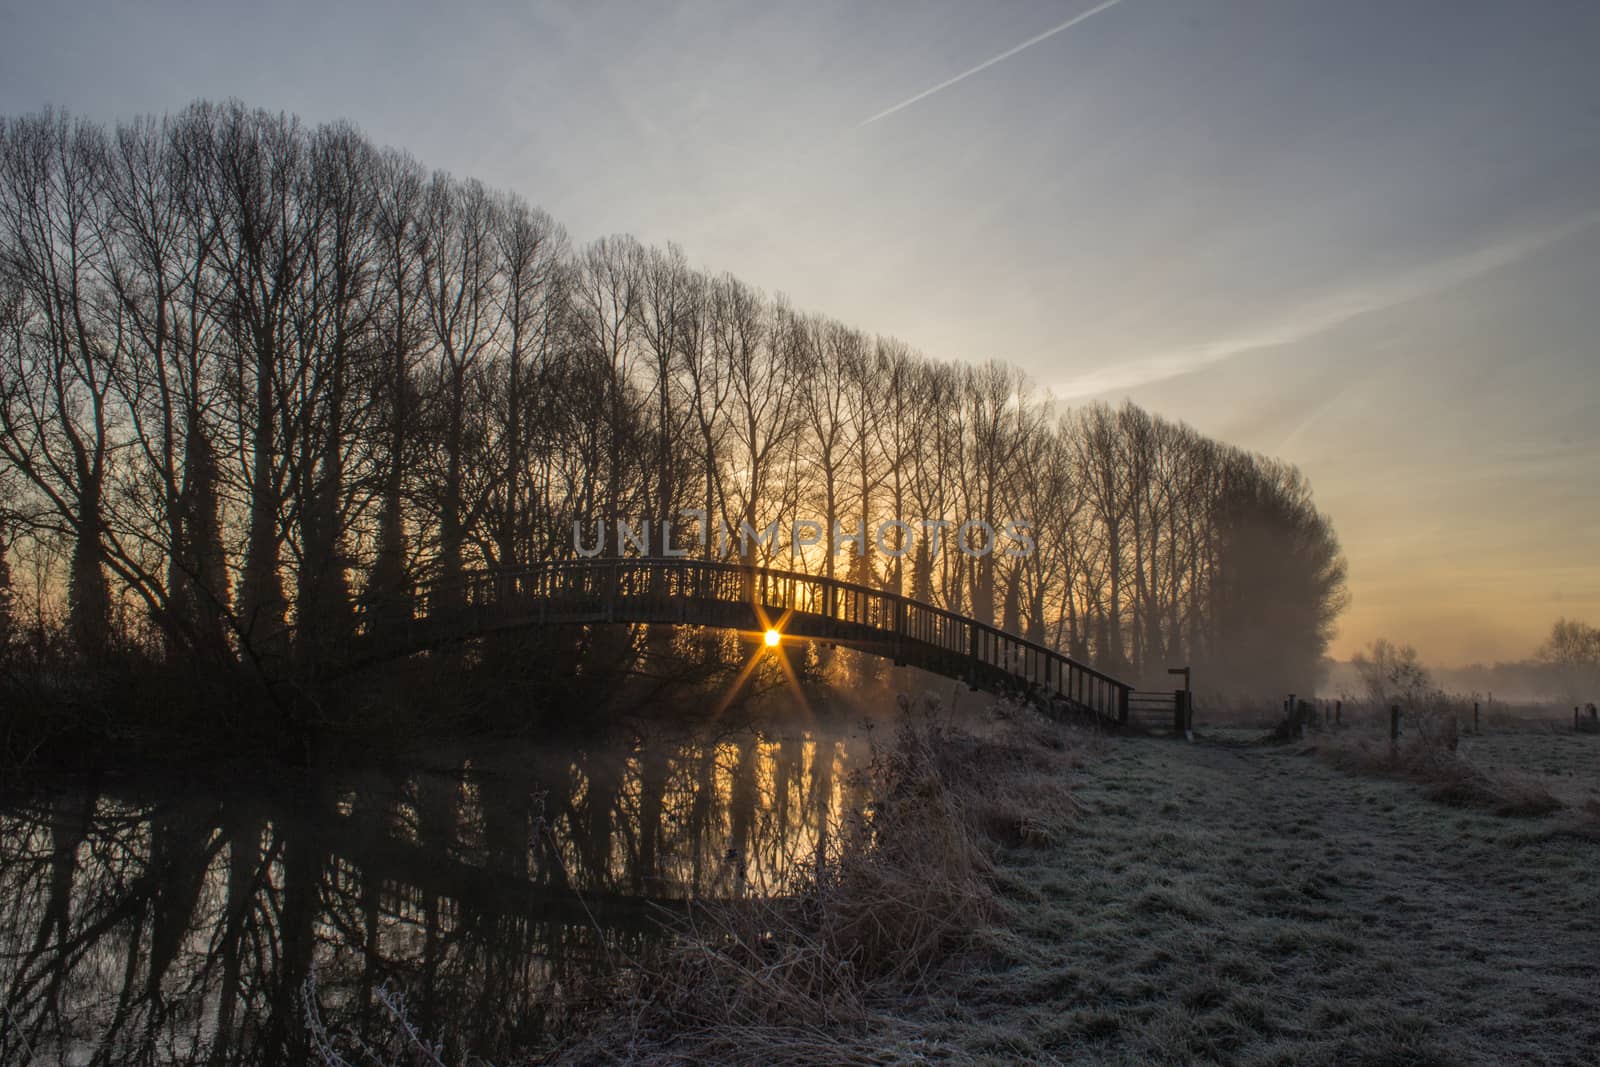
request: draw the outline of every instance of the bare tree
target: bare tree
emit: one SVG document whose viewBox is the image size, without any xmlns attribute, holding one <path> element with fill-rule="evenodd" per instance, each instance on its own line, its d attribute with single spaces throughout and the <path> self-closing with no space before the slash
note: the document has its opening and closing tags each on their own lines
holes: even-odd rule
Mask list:
<svg viewBox="0 0 1600 1067">
<path fill-rule="evenodd" d="M 731 407 L 734 385 L 732 347 L 718 345 L 725 316 L 734 313 L 723 296 L 720 285 L 697 273 L 686 283 L 693 288 L 692 311 L 680 333 L 678 363 L 684 384 L 685 405 L 691 429 L 686 451 L 692 456 L 697 475 L 695 506 L 702 514 L 699 535 L 706 559 L 716 559 L 724 548 L 722 531 L 727 525 L 727 494 L 724 469 L 726 443 L 732 431 Z"/>
<path fill-rule="evenodd" d="M 739 548 L 747 562 L 755 562 L 759 550 L 754 536 L 740 536 L 757 528 L 765 517 L 761 511 L 781 499 L 781 465 L 800 429 L 802 364 L 799 352 L 803 343 L 799 322 L 784 304 L 767 306 L 758 292 L 727 276 L 714 285 L 712 295 L 713 358 L 726 366 L 730 384 L 725 467 L 719 464 L 723 479 L 724 521 L 731 531 L 730 542 Z"/>
<path fill-rule="evenodd" d="M 420 406 L 416 367 L 425 329 L 421 319 L 421 229 L 427 188 L 423 168 L 407 155 L 388 151 L 380 157 L 373 176 L 376 185 L 375 224 L 379 246 L 374 274 L 376 359 L 372 387 L 376 412 L 373 435 L 375 489 L 378 496 L 374 557 L 365 590 L 366 609 L 378 628 L 390 629 L 411 616 L 411 550 L 406 528 L 406 510 L 413 453 L 413 424 Z"/>
<path fill-rule="evenodd" d="M 102 257 L 106 139 L 100 128 L 48 111 L 40 116 L 9 120 L 0 129 L 0 236 L 8 281 L 25 297 L 12 319 L 0 369 L 0 452 L 48 503 L 58 531 L 70 537 L 73 545 L 68 580 L 69 628 L 83 653 L 92 657 L 104 653 L 110 638 L 111 610 L 104 503 L 114 450 L 116 360 L 120 354 L 97 328 L 103 315 L 117 316 L 117 310 L 98 306 L 95 265 Z"/>
<path fill-rule="evenodd" d="M 1369 700 L 1381 708 L 1397 703 L 1410 708 L 1422 701 L 1432 689 L 1432 679 L 1427 669 L 1423 666 L 1415 648 L 1405 644 L 1397 644 L 1380 637 L 1352 657 L 1352 662 L 1361 678 Z"/>
<path fill-rule="evenodd" d="M 199 183 L 201 206 L 215 232 L 219 311 L 226 323 L 230 365 L 224 369 L 234 456 L 246 498 L 245 547 L 239 582 L 240 638 L 261 654 L 272 656 L 284 652 L 288 603 L 282 570 L 282 551 L 289 523 L 289 476 L 295 437 L 303 432 L 304 418 L 296 403 L 307 395 L 301 383 L 312 354 L 305 350 L 297 303 L 308 278 L 317 224 L 309 193 L 308 139 L 295 120 L 231 105 L 218 109 L 198 108 L 192 118 L 204 139 L 199 154 L 206 170 Z"/>
<path fill-rule="evenodd" d="M 492 428 L 484 460 L 486 528 L 481 550 L 492 565 L 509 569 L 549 551 L 548 476 L 538 473 L 535 455 L 557 446 L 547 435 L 554 413 L 559 339 L 566 285 L 566 235 L 548 216 L 517 198 L 508 198 L 501 206 L 495 240 L 500 265 L 497 274 L 498 333 L 486 372 Z"/>
<path fill-rule="evenodd" d="M 818 317 L 796 320 L 795 335 L 799 342 L 794 353 L 802 361 L 800 403 L 805 428 L 802 446 L 812 473 L 806 490 L 822 526 L 822 575 L 835 578 L 835 555 L 830 542 L 845 507 L 847 462 L 850 457 L 851 434 L 848 400 L 852 381 L 859 380 L 858 363 L 865 358 L 865 340 L 860 334 L 834 322 Z M 794 565 L 809 569 L 809 560 L 797 559 Z"/>
<path fill-rule="evenodd" d="M 648 394 L 639 387 L 640 365 L 644 357 L 638 340 L 639 307 L 643 298 L 641 276 L 642 249 L 632 238 L 607 238 L 593 244 L 580 256 L 575 272 L 571 318 L 573 342 L 584 371 L 597 388 L 596 408 L 588 414 L 588 434 L 594 442 L 601 522 L 614 523 L 624 516 L 625 504 L 633 504 L 641 495 L 642 472 L 639 459 Z"/>
<path fill-rule="evenodd" d="M 311 136 L 309 190 L 317 230 L 310 246 L 305 288 L 297 302 L 296 325 L 306 356 L 295 405 L 298 413 L 291 469 L 299 538 L 296 604 L 297 634 L 303 654 L 314 661 L 342 647 L 352 628 L 348 538 L 351 521 L 366 499 L 352 492 L 349 476 L 362 442 L 369 437 L 369 403 L 356 394 L 357 385 L 370 378 L 376 343 L 376 290 L 373 280 L 381 249 L 373 173 L 376 162 L 372 149 L 354 128 L 340 124 L 319 129 Z"/>
<path fill-rule="evenodd" d="M 498 211 L 489 193 L 476 182 L 459 183 L 440 173 L 430 183 L 418 232 L 422 310 L 430 356 L 428 362 L 430 413 L 440 452 L 430 467 L 429 495 L 437 524 L 436 595 L 445 604 L 461 596 L 467 535 L 479 502 L 467 499 L 468 456 L 475 443 L 468 438 L 482 429 L 470 414 L 475 371 L 497 329 L 500 312 L 494 300 L 500 266 L 494 245 Z"/>
</svg>

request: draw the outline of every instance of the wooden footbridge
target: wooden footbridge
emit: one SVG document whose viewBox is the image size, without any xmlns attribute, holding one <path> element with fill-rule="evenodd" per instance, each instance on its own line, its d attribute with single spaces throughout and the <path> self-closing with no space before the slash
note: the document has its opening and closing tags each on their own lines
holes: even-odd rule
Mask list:
<svg viewBox="0 0 1600 1067">
<path fill-rule="evenodd" d="M 751 567 L 738 563 L 671 558 L 611 558 L 546 562 L 514 570 L 469 572 L 458 586 L 417 593 L 401 619 L 368 612 L 355 659 L 359 662 L 418 651 L 482 635 L 544 625 L 605 623 L 699 625 L 816 640 L 856 649 L 962 681 L 976 689 L 1021 695 L 1050 710 L 1090 713 L 1103 720 L 1127 723 L 1131 686 L 1058 652 L 963 615 L 892 593 L 821 576 Z"/>
</svg>

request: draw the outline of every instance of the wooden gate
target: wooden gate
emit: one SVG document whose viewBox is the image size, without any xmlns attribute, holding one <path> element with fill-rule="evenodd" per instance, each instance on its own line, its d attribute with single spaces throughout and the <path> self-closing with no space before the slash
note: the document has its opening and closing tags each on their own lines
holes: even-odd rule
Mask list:
<svg viewBox="0 0 1600 1067">
<path fill-rule="evenodd" d="M 1185 737 L 1192 729 L 1192 703 L 1191 694 L 1185 690 L 1167 691 L 1133 691 L 1128 694 L 1128 724 L 1153 733 L 1162 732 Z"/>
</svg>

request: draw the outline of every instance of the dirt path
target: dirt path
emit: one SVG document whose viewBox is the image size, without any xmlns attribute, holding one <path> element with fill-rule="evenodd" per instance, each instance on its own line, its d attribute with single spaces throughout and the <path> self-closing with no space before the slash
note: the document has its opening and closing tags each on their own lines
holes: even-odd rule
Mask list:
<svg viewBox="0 0 1600 1067">
<path fill-rule="evenodd" d="M 1517 821 L 1440 806 L 1408 784 L 1350 776 L 1281 749 L 1123 739 L 1086 766 L 1076 794 L 1084 809 L 1075 831 L 1053 848 L 1010 852 L 1003 872 L 1017 915 L 993 940 L 991 966 L 937 999 L 938 1036 L 982 1059 L 1077 1062 L 1376 1063 L 1594 1063 L 1600 1060 L 1600 843 L 1571 832 L 1572 814 Z"/>
</svg>

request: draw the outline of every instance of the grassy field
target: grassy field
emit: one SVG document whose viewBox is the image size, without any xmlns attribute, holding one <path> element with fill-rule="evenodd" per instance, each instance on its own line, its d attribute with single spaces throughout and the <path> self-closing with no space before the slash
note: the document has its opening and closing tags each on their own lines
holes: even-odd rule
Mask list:
<svg viewBox="0 0 1600 1067">
<path fill-rule="evenodd" d="M 1600 736 L 1574 733 L 1565 721 L 1542 732 L 1487 732 L 1480 736 L 1463 736 L 1460 741 L 1460 753 L 1465 759 L 1489 772 L 1526 776 L 1538 780 L 1566 805 L 1580 809 L 1595 806 L 1595 813 L 1600 816 Z"/>
<path fill-rule="evenodd" d="M 997 869 L 1012 919 L 981 934 L 987 961 L 938 986 L 920 1019 L 944 1057 L 980 1061 L 1147 1063 L 1593 1063 L 1600 1044 L 1600 848 L 1592 815 L 1569 810 L 1532 819 L 1510 819 L 1430 802 L 1415 783 L 1343 773 L 1290 747 L 1114 738 L 1080 770 L 1075 795 L 1081 808 L 1073 830 L 1048 846 L 1004 851 Z M 1600 788 L 1600 737 L 1540 733 L 1465 739 L 1462 753 L 1516 772 L 1548 777 L 1567 802 L 1580 805 Z"/>
</svg>

